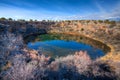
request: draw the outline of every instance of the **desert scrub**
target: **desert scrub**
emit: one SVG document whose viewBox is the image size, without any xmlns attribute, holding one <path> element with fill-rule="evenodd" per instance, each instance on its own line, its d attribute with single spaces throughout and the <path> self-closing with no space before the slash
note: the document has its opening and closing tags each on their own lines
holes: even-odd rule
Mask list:
<svg viewBox="0 0 120 80">
<path fill-rule="evenodd" d="M 1 33 L 0 36 L 0 66 L 1 68 L 0 69 L 4 69 L 1 67 L 7 66 L 10 59 L 11 61 L 12 57 L 12 56 L 17 54 L 21 53 L 21 50 L 23 46 L 23 41 L 21 36 L 15 36 L 14 34 L 7 32 L 3 33 Z"/>
<path fill-rule="evenodd" d="M 83 51 L 77 52 L 73 55 L 69 55 L 65 57 L 60 57 L 55 59 L 54 61 L 50 62 L 50 57 L 46 57 L 43 55 L 37 55 L 36 59 L 34 56 L 34 58 L 27 55 L 25 54 L 29 54 L 35 52 L 36 55 L 36 51 L 26 51 L 26 53 L 24 54 L 17 54 L 17 55 L 13 57 L 12 64 L 12 66 L 8 69 L 6 71 L 2 71 L 0 76 L 1 78 L 1 80 L 35 80 L 84 80 L 117 80 L 116 77 L 119 80 L 119 76 L 118 75 L 119 73 L 118 68 L 116 72 L 114 71 L 113 71 L 112 67 L 107 63 L 109 62 L 104 61 L 104 62 L 100 60 L 94 60 L 96 61 L 91 60 L 87 52 Z M 116 64 L 114 65 L 118 65 L 120 64 Z M 29 61 L 27 60 L 30 59 Z M 117 71 L 117 75 L 116 73 Z M 31 53 L 28 53 L 29 52 Z"/>
<path fill-rule="evenodd" d="M 44 55 L 34 50 L 30 50 L 24 47 L 23 41 L 21 36 L 7 32 L 5 33 L 0 35 L 0 57 L 0 67 L 2 67 L 0 73 L 0 80 L 84 80 L 120 80 L 119 74 L 120 76 L 120 71 L 119 66 L 120 68 L 120 63 L 116 63 L 112 62 L 113 67 L 108 63 L 111 63 L 111 60 L 105 61 L 104 62 L 98 59 L 99 60 L 91 60 L 89 56 L 86 51 L 83 51 L 77 52 L 73 55 L 69 55 L 65 57 L 54 58 L 56 59 L 54 60 L 53 60 L 49 57 L 47 57 Z"/>
<path fill-rule="evenodd" d="M 116 75 L 117 76 L 113 70 L 111 68 L 107 62 L 103 62 L 100 60 L 94 60 L 96 61 L 91 60 L 88 54 L 86 53 L 88 52 L 84 52 L 80 51 L 81 52 L 76 52 L 75 55 L 69 55 L 65 57 L 56 58 L 54 62 L 52 62 L 49 66 L 49 73 L 52 73 L 47 75 L 51 76 L 50 77 L 50 79 L 49 80 L 51 79 L 54 80 L 58 79 L 59 80 L 67 79 L 68 80 L 83 80 L 81 79 L 88 80 L 111 80 L 116 79 Z M 59 79 L 58 78 L 59 76 Z"/>
</svg>

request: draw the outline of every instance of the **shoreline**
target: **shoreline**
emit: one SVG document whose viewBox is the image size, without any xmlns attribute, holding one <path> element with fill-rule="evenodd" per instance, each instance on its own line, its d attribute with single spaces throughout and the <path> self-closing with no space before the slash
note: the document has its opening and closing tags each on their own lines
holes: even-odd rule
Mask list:
<svg viewBox="0 0 120 80">
<path fill-rule="evenodd" d="M 109 60 L 109 59 L 114 61 L 120 61 L 115 59 L 117 57 L 118 60 L 118 57 L 120 57 L 120 55 L 119 54 L 116 54 L 115 48 L 114 48 L 114 44 L 112 45 L 112 44 L 104 43 L 104 41 L 97 38 L 94 38 L 94 37 L 88 35 L 85 35 L 85 34 L 80 34 L 80 33 L 78 34 L 78 33 L 71 33 L 71 32 L 50 32 L 50 33 L 60 33 L 60 34 L 78 35 L 78 36 L 85 36 L 85 37 L 91 38 L 91 39 L 101 42 L 101 43 L 105 44 L 107 46 L 110 48 L 110 52 L 108 52 L 104 56 L 100 57 L 101 60 Z M 119 52 L 118 53 L 119 53 Z"/>
</svg>

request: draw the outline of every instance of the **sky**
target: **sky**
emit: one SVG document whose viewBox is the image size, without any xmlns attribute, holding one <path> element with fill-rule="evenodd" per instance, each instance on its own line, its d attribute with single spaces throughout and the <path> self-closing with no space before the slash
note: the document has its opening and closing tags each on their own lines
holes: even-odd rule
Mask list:
<svg viewBox="0 0 120 80">
<path fill-rule="evenodd" d="M 0 0 L 0 17 L 3 17 L 17 19 L 25 19 L 27 20 L 31 19 L 44 20 L 73 20 L 90 19 L 103 19 L 116 18 L 120 18 L 120 0 Z"/>
</svg>

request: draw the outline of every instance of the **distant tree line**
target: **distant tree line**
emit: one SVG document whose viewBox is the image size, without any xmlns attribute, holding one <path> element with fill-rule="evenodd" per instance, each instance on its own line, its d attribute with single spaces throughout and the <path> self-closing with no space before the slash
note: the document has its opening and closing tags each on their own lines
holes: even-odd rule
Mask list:
<svg viewBox="0 0 120 80">
<path fill-rule="evenodd" d="M 105 19 L 107 20 L 42 20 L 42 22 L 59 22 L 57 21 L 62 22 L 70 22 L 68 23 L 73 22 L 80 22 L 85 21 L 87 23 L 91 22 L 89 21 L 94 21 L 94 23 L 98 23 L 96 22 L 102 23 L 115 24 L 116 22 L 116 21 Z M 0 20 L 4 20 L 15 21 L 25 21 L 36 22 L 40 20 L 32 19 L 27 20 L 23 19 L 17 19 L 17 20 L 10 18 L 1 17 Z"/>
<path fill-rule="evenodd" d="M 38 22 L 40 20 L 32 19 L 27 20 L 23 19 L 17 19 L 17 20 L 10 18 L 1 17 L 0 20 L 1 21 L 6 21 L 4 20 L 13 21 L 19 21 L 24 22 L 25 21 L 34 22 Z M 56 22 L 58 21 L 52 20 L 41 20 L 41 22 Z"/>
</svg>

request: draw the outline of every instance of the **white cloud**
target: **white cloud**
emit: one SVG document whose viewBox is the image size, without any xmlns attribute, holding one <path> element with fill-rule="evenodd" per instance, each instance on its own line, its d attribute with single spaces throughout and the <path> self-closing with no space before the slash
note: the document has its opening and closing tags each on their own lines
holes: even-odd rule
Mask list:
<svg viewBox="0 0 120 80">
<path fill-rule="evenodd" d="M 98 4 L 97 0 L 94 0 L 94 2 L 96 6 L 100 11 L 102 13 L 106 13 L 105 7 L 104 9 L 103 7 L 99 2 Z"/>
<path fill-rule="evenodd" d="M 109 11 L 111 12 L 107 12 L 101 4 L 100 4 L 95 0 L 95 2 L 94 2 L 97 7 L 100 11 L 99 13 L 94 13 L 96 14 L 90 13 L 92 14 L 83 16 L 74 14 L 72 15 L 69 13 L 58 12 L 52 11 L 48 11 L 44 9 L 40 8 L 39 9 L 31 10 L 23 8 L 21 8 L 17 7 L 21 4 L 18 2 L 14 2 L 14 0 L 10 0 L 10 2 L 16 4 L 14 5 L 19 5 L 17 6 L 12 6 L 7 4 L 1 3 L 0 4 L 0 17 L 7 17 L 7 18 L 11 17 L 15 19 L 36 19 L 41 20 L 45 19 L 48 20 L 46 19 L 57 20 L 73 20 L 88 19 L 104 19 L 113 18 L 117 18 L 119 17 L 120 19 L 120 1 L 118 2 L 114 8 Z M 24 5 L 25 5 L 29 7 L 31 7 L 35 6 L 35 5 L 28 3 L 22 2 L 24 7 Z"/>
</svg>

